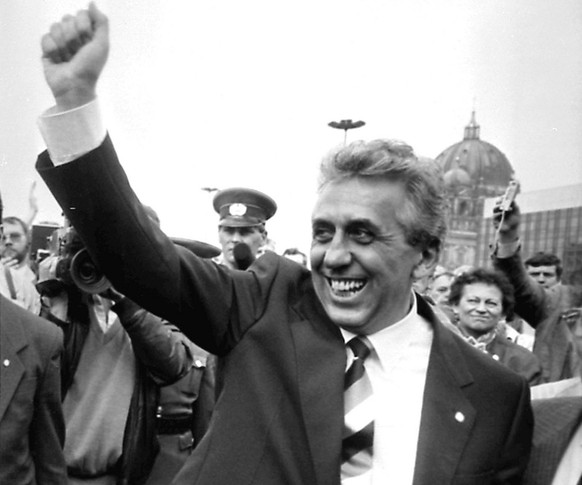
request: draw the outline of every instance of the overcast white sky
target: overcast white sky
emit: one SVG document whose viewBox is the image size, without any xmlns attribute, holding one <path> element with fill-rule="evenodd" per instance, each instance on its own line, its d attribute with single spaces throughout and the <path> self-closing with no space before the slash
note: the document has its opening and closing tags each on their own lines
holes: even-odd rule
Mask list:
<svg viewBox="0 0 582 485">
<path fill-rule="evenodd" d="M 348 139 L 399 138 L 411 144 L 419 155 L 433 157 L 460 140 L 475 105 L 483 139 L 497 146 L 508 156 L 525 191 L 582 183 L 582 3 L 578 0 L 303 0 L 285 1 L 100 0 L 97 5 L 111 17 L 112 52 L 99 89 L 107 123 L 123 163 L 140 198 L 159 212 L 167 234 L 199 239 L 216 244 L 216 216 L 211 207 L 211 197 L 201 187 L 250 186 L 266 192 L 276 199 L 280 209 L 268 225 L 279 252 L 292 245 L 308 251 L 310 238 L 309 220 L 319 159 L 331 146 L 343 142 L 343 132 L 329 128 L 327 122 L 347 118 L 366 121 L 366 126 L 348 133 Z M 60 221 L 60 211 L 33 169 L 36 153 L 44 147 L 36 126 L 36 117 L 53 102 L 42 78 L 39 41 L 52 22 L 87 5 L 74 0 L 1 0 L 0 5 L 0 120 L 0 186 L 7 214 L 25 215 L 29 183 L 37 179 L 41 210 L 38 219 Z"/>
</svg>

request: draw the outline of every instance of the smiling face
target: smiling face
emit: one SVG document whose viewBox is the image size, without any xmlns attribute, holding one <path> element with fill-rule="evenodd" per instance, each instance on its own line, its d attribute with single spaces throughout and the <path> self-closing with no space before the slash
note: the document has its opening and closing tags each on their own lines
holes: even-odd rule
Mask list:
<svg viewBox="0 0 582 485">
<path fill-rule="evenodd" d="M 410 308 L 413 277 L 421 277 L 436 264 L 436 251 L 423 251 L 408 244 L 402 227 L 398 224 L 396 215 L 404 206 L 405 190 L 402 184 L 387 180 L 359 178 L 351 178 L 330 183 L 323 188 L 316 203 L 312 217 L 313 239 L 311 249 L 312 274 L 315 290 L 327 313 L 334 323 L 358 334 L 371 334 L 398 321 L 406 315 Z"/>
<path fill-rule="evenodd" d="M 504 316 L 503 303 L 503 296 L 499 287 L 485 283 L 478 282 L 464 285 L 458 304 L 453 305 L 453 309 L 459 318 L 459 326 L 465 333 L 474 337 L 478 337 L 485 334 L 493 329 Z"/>
</svg>

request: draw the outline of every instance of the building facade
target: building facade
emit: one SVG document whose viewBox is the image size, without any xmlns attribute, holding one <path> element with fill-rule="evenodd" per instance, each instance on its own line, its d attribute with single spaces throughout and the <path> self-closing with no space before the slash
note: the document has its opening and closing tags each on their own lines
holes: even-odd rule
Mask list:
<svg viewBox="0 0 582 485">
<path fill-rule="evenodd" d="M 517 199 L 522 215 L 522 224 L 520 234 L 522 254 L 525 260 L 539 251 L 554 253 L 560 258 L 564 269 L 562 279 L 565 283 L 582 285 L 582 184 L 536 191 L 520 194 Z M 492 214 L 495 198 L 484 200 L 484 211 L 481 219 L 479 231 L 480 235 L 476 255 L 476 264 L 485 266 L 489 264 L 490 244 L 494 243 L 495 237 L 492 219 Z"/>
<path fill-rule="evenodd" d="M 449 206 L 448 232 L 441 258 L 441 264 L 451 270 L 463 266 L 490 267 L 490 246 L 496 241 L 492 218 L 492 211 L 496 198 L 504 193 L 510 181 L 515 178 L 515 173 L 506 156 L 495 146 L 480 139 L 480 129 L 473 112 L 469 123 L 465 128 L 463 140 L 444 150 L 436 159 L 444 174 Z M 563 282 L 571 284 L 582 284 L 582 184 L 518 194 L 517 200 L 522 214 L 521 250 L 525 260 L 538 251 L 552 252 L 562 259 L 564 269 Z"/>
<path fill-rule="evenodd" d="M 504 193 L 509 183 L 514 177 L 514 171 L 506 156 L 497 148 L 491 144 L 480 139 L 480 126 L 476 123 L 474 110 L 469 123 L 465 128 L 463 140 L 444 150 L 435 160 L 443 170 L 449 206 L 448 232 L 441 258 L 441 264 L 450 269 L 462 266 L 474 266 L 477 261 L 484 201 L 488 198 L 499 196 Z"/>
</svg>

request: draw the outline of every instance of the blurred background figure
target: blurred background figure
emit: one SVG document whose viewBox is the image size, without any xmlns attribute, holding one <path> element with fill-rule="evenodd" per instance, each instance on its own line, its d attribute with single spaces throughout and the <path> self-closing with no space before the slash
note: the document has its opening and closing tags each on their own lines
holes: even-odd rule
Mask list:
<svg viewBox="0 0 582 485">
<path fill-rule="evenodd" d="M 513 289 L 507 279 L 502 274 L 489 270 L 477 268 L 471 271 L 466 272 L 455 278 L 450 288 L 449 302 L 457 318 L 456 323 L 467 341 L 513 371 L 525 377 L 530 385 L 539 384 L 541 376 L 541 365 L 533 353 L 507 339 L 504 335 L 500 335 L 498 324 L 504 319 L 507 314 L 512 312 L 514 304 Z"/>
<path fill-rule="evenodd" d="M 528 274 L 539 284 L 546 289 L 552 288 L 560 283 L 562 272 L 561 260 L 554 254 L 543 252 L 539 252 L 527 259 L 524 263 Z"/>
<path fill-rule="evenodd" d="M 289 248 L 285 249 L 282 255 L 287 258 L 295 261 L 305 267 L 308 267 L 308 262 L 306 254 L 302 252 L 297 248 Z"/>
<path fill-rule="evenodd" d="M 496 229 L 497 238 L 493 250 L 493 266 L 507 276 L 515 289 L 516 313 L 527 321 L 535 330 L 535 338 L 532 350 L 542 364 L 542 382 L 552 382 L 581 376 L 581 361 L 573 333 L 569 325 L 569 314 L 571 309 L 582 305 L 581 288 L 559 284 L 562 271 L 560 260 L 553 255 L 537 255 L 529 259 L 527 265 L 523 262 L 520 251 L 520 234 L 521 214 L 517 203 L 513 202 L 507 211 L 501 210 L 499 199 L 493 210 L 493 223 Z"/>
<path fill-rule="evenodd" d="M 8 216 L 3 218 L 4 233 L 0 241 L 0 285 L 0 293 L 31 312 L 38 315 L 40 311 L 40 297 L 37 292 L 35 286 L 37 279 L 36 262 L 31 260 L 30 254 L 32 238 L 30 228 L 38 212 L 38 202 L 36 194 L 36 182 L 33 182 L 29 190 L 28 200 L 29 204 L 28 213 L 23 219 L 15 216 Z"/>
<path fill-rule="evenodd" d="M 562 272 L 563 274 L 562 260 L 552 253 L 540 252 L 535 254 L 524 262 L 526 271 L 540 286 L 544 288 L 549 298 L 548 305 L 551 311 L 558 311 L 561 315 L 565 313 L 569 313 L 571 309 L 582 306 L 582 287 L 578 286 L 562 284 Z"/>
<path fill-rule="evenodd" d="M 454 321 L 454 315 L 449 304 L 449 300 L 450 289 L 454 276 L 452 272 L 446 270 L 442 267 L 437 267 L 437 269 L 429 281 L 426 294 L 438 309 L 441 312 L 452 322 Z"/>
<path fill-rule="evenodd" d="M 35 287 L 37 276 L 31 267 L 29 255 L 30 247 L 30 235 L 28 227 L 22 219 L 12 216 L 2 219 L 4 230 L 1 241 L 0 248 L 2 272 L 0 290 L 6 296 L 24 308 L 38 315 L 40 310 L 40 297 Z"/>
<path fill-rule="evenodd" d="M 454 278 L 455 277 L 459 276 L 473 269 L 473 266 L 469 265 L 463 265 L 456 267 L 453 271 Z"/>
<path fill-rule="evenodd" d="M 450 287 L 454 278 L 453 273 L 445 270 L 441 266 L 441 269 L 437 268 L 430 281 L 428 287 L 428 294 L 432 299 L 436 305 L 444 306 L 448 306 L 448 299 L 450 292 Z"/>
</svg>

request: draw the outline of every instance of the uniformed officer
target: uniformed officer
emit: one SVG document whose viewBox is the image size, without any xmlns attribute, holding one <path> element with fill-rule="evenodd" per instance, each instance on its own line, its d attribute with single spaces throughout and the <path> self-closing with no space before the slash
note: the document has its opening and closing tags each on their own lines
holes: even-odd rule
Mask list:
<svg viewBox="0 0 582 485">
<path fill-rule="evenodd" d="M 160 387 L 156 416 L 156 428 L 157 438 L 160 448 L 149 477 L 145 485 L 165 485 L 170 482 L 184 464 L 199 441 L 207 430 L 215 401 L 216 357 L 197 346 L 183 335 L 183 343 L 189 350 L 193 357 L 193 366 L 187 374 L 172 385 Z M 184 247 L 200 257 L 211 258 L 218 256 L 221 252 L 217 247 L 200 241 L 173 237 L 173 243 Z M 157 224 L 161 223 L 157 214 L 150 206 L 144 206 L 149 216 Z"/>
<path fill-rule="evenodd" d="M 232 269 L 246 269 L 258 255 L 260 249 L 267 241 L 267 232 L 265 226 L 266 221 L 274 215 L 277 209 L 275 201 L 267 195 L 257 190 L 239 187 L 235 187 L 218 191 L 213 200 L 213 207 L 220 217 L 218 231 L 222 252 L 219 262 Z M 241 246 L 235 251 L 237 245 Z"/>
</svg>

